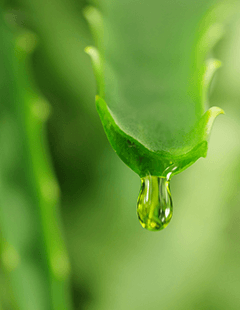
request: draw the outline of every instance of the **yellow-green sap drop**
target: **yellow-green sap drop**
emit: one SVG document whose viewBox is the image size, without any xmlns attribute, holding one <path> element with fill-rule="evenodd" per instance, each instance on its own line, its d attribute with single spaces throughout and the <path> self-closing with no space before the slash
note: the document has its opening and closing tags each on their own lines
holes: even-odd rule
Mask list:
<svg viewBox="0 0 240 310">
<path fill-rule="evenodd" d="M 168 178 L 153 176 L 150 175 L 145 177 L 141 178 L 141 188 L 137 204 L 137 211 L 139 220 L 142 226 L 147 229 L 153 231 L 157 231 L 165 228 L 169 223 L 172 217 L 173 208 L 171 195 L 170 190 L 170 182 Z"/>
</svg>

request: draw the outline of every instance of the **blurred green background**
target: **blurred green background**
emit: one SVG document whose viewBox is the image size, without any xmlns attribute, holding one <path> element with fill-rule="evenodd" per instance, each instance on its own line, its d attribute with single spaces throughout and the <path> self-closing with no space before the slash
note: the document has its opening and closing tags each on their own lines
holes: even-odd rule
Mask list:
<svg viewBox="0 0 240 310">
<path fill-rule="evenodd" d="M 174 216 L 168 228 L 158 233 L 153 233 L 141 228 L 136 215 L 136 203 L 141 181 L 116 155 L 108 142 L 95 109 L 94 99 L 96 87 L 89 57 L 83 52 L 86 46 L 93 43 L 88 26 L 81 12 L 88 2 L 77 0 L 11 0 L 1 2 L 1 76 L 0 139 L 1 143 L 0 182 L 0 227 L 1 237 L 0 290 L 0 309 L 46 310 L 51 309 L 86 309 L 90 310 L 155 309 L 171 310 L 202 309 L 240 309 L 240 207 L 240 142 L 240 89 L 239 85 L 240 69 L 240 23 L 236 15 L 228 24 L 225 36 L 214 49 L 214 55 L 225 64 L 215 76 L 209 102 L 224 109 L 227 114 L 216 119 L 211 137 L 207 159 L 201 159 L 181 174 L 174 177 L 171 184 L 174 206 Z M 20 52 L 12 53 L 19 27 L 27 29 L 31 36 L 24 41 L 37 44 L 26 62 L 21 62 L 23 57 Z M 31 126 L 32 119 L 24 116 L 35 97 L 40 96 L 37 115 L 44 115 L 50 112 L 46 125 Z M 56 178 L 59 185 L 60 196 L 55 182 Z"/>
</svg>

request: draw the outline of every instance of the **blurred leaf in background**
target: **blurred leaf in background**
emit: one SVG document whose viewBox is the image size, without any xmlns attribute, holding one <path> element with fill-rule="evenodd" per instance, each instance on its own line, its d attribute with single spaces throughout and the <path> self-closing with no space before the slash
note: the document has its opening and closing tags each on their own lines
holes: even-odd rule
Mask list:
<svg viewBox="0 0 240 310">
<path fill-rule="evenodd" d="M 69 309 L 73 300 L 74 309 L 90 309 L 94 310 L 151 309 L 181 310 L 190 309 L 240 309 L 240 257 L 239 200 L 240 146 L 239 85 L 240 67 L 239 54 L 240 46 L 238 13 L 228 25 L 224 37 L 215 48 L 214 53 L 225 64 L 213 82 L 215 86 L 211 94 L 210 103 L 224 108 L 227 115 L 218 119 L 213 130 L 207 159 L 201 159 L 190 168 L 172 180 L 172 190 L 174 198 L 175 212 L 171 225 L 160 233 L 152 233 L 141 229 L 136 217 L 136 202 L 140 184 L 138 176 L 123 164 L 112 150 L 101 127 L 94 105 L 95 85 L 89 57 L 83 52 L 86 46 L 93 43 L 87 24 L 83 17 L 82 10 L 89 2 L 68 0 L 15 0 L 5 2 L 3 16 L 7 26 L 1 26 L 2 45 L 1 52 L 1 100 L 1 185 L 0 189 L 1 217 L 1 265 L 0 292 L 2 309 L 52 309 L 51 278 L 54 274 L 48 261 L 48 253 L 43 238 L 43 217 L 39 216 L 41 195 L 36 191 L 44 184 L 36 182 L 42 173 L 54 179 L 52 169 L 40 171 L 45 164 L 33 164 L 32 158 L 49 158 L 47 145 L 42 143 L 44 132 L 40 124 L 37 131 L 43 134 L 27 145 L 33 131 L 29 124 L 36 124 L 21 118 L 41 92 L 49 103 L 51 112 L 47 124 L 47 135 L 51 158 L 61 192 L 61 215 L 71 267 L 71 290 L 64 286 L 65 295 L 72 294 L 67 300 L 67 306 L 62 303 L 58 293 L 59 305 L 55 304 L 55 309 Z M 31 64 L 24 65 L 24 72 L 11 67 L 16 56 L 9 56 L 16 41 L 11 29 L 12 24 L 26 28 L 37 35 L 37 46 L 31 56 Z M 20 254 L 18 246 L 6 242 L 6 235 L 17 237 L 23 246 Z M 23 268 L 17 282 L 12 280 L 16 266 Z M 55 199 L 49 209 L 58 204 Z M 36 302 L 22 304 L 21 300 Z M 23 292 L 24 282 L 29 288 Z"/>
<path fill-rule="evenodd" d="M 0 83 L 1 89 L 0 95 L 1 105 L 1 133 L 0 137 L 2 146 L 0 159 L 1 165 L 0 173 L 1 195 L 0 211 L 1 237 L 1 259 L 5 282 L 2 286 L 6 289 L 3 296 L 2 307 L 17 309 L 71 309 L 71 300 L 69 286 L 69 278 L 70 266 L 62 236 L 61 225 L 58 208 L 59 200 L 59 188 L 52 167 L 48 152 L 48 146 L 46 142 L 45 123 L 49 113 L 49 107 L 47 101 L 38 92 L 38 87 L 35 86 L 29 59 L 36 43 L 36 37 L 31 31 L 18 27 L 14 12 L 8 12 L 1 7 L 0 17 L 1 59 L 0 67 L 1 75 Z M 8 293 L 11 298 L 5 298 Z"/>
</svg>

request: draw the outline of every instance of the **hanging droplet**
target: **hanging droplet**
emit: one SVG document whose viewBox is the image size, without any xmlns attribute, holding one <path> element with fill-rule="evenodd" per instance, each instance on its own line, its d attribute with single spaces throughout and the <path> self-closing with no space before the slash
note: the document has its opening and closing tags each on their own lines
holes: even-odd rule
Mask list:
<svg viewBox="0 0 240 310">
<path fill-rule="evenodd" d="M 157 231 L 165 228 L 169 223 L 172 217 L 173 208 L 171 195 L 170 188 L 170 182 L 169 178 L 153 176 L 150 175 L 145 177 L 141 178 L 141 188 L 137 204 L 137 212 L 139 220 L 142 226 L 147 229 L 153 231 Z"/>
</svg>

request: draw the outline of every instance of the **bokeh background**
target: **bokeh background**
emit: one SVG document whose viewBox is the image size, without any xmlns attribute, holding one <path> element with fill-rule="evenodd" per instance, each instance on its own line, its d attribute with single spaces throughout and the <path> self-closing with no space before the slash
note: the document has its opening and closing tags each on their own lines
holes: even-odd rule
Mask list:
<svg viewBox="0 0 240 310">
<path fill-rule="evenodd" d="M 27 74 L 29 83 L 50 107 L 50 113 L 40 137 L 46 137 L 41 147 L 36 149 L 51 168 L 47 170 L 40 159 L 37 164 L 42 176 L 55 175 L 61 194 L 53 198 L 56 211 L 52 216 L 59 222 L 56 229 L 48 211 L 38 212 L 38 200 L 41 195 L 36 195 L 36 201 L 25 205 L 23 195 L 30 197 L 34 187 L 48 186 L 30 176 L 30 182 L 17 187 L 13 186 L 4 175 L 4 161 L 0 162 L 1 216 L 0 225 L 1 239 L 0 309 L 45 310 L 49 309 L 108 310 L 138 309 L 185 310 L 240 309 L 240 141 L 240 22 L 236 15 L 227 25 L 225 35 L 214 48 L 214 55 L 224 63 L 214 79 L 209 102 L 224 109 L 227 115 L 218 117 L 213 127 L 207 158 L 198 160 L 194 165 L 172 179 L 171 186 L 174 204 L 174 216 L 168 228 L 158 233 L 146 231 L 139 225 L 136 213 L 136 203 L 140 185 L 140 178 L 120 160 L 109 145 L 96 111 L 94 101 L 96 87 L 89 57 L 83 52 L 86 46 L 93 43 L 87 23 L 84 19 L 82 11 L 88 3 L 82 0 L 10 0 L 1 2 L 2 18 L 14 34 L 15 27 L 24 28 L 34 34 L 36 46 L 29 57 Z M 52 243 L 59 255 L 58 260 L 60 268 L 58 285 L 54 286 L 54 274 L 48 256 Z M 18 179 L 18 174 L 26 176 L 31 158 L 22 160 L 18 155 L 11 159 L 16 162 L 12 179 Z M 5 117 L 0 117 L 0 128 L 8 127 L 8 132 L 14 132 L 17 123 Z M 11 150 L 11 137 L 1 136 L 1 152 Z M 32 238 L 27 247 L 22 247 L 19 236 L 23 233 Z M 49 234 L 41 237 L 44 225 L 49 219 L 50 223 Z M 44 249 L 48 243 L 44 238 L 54 239 L 45 254 Z M 23 79 L 20 73 L 15 75 L 15 79 Z M 8 46 L 2 43 L 1 49 L 7 50 Z M 5 88 L 1 84 L 0 92 L 4 94 Z M 69 257 L 61 260 L 67 251 Z M 42 108 L 44 114 L 44 105 L 40 105 L 40 115 Z M 3 116 L 6 110 L 0 107 Z M 5 158 L 12 158 L 9 152 Z M 63 295 L 68 297 L 62 301 Z"/>
</svg>

